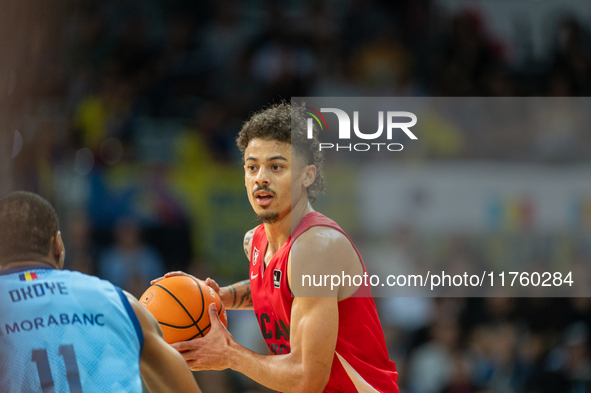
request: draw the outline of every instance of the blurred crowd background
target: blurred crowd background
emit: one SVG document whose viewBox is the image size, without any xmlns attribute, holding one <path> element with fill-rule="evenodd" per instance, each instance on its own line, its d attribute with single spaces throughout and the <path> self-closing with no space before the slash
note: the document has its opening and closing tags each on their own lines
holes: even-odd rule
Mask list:
<svg viewBox="0 0 591 393">
<path fill-rule="evenodd" d="M 461 2 L 438 0 L 233 1 L 141 0 L 5 0 L 0 6 L 0 195 L 16 189 L 34 191 L 50 199 L 58 209 L 67 250 L 66 267 L 105 278 L 139 296 L 147 288 L 150 279 L 179 268 L 202 278 L 213 276 L 221 285 L 246 278 L 248 270 L 241 245 L 244 232 L 257 225 L 244 192 L 242 164 L 233 140 L 248 115 L 270 103 L 296 96 L 585 96 L 591 94 L 591 8 L 586 1 L 481 1 Z M 587 298 L 445 298 L 376 298 L 391 355 L 399 370 L 401 391 L 410 393 L 529 392 L 591 392 L 591 300 Z M 588 129 L 573 125 L 565 115 L 541 133 L 499 128 L 493 132 L 436 130 L 420 136 L 423 148 L 387 158 L 399 162 L 497 161 L 567 166 L 590 160 Z M 266 391 L 233 372 L 198 374 L 205 392 Z M 424 255 L 421 237 L 409 223 L 392 230 L 394 251 L 411 262 Z M 263 352 L 254 315 L 240 312 L 228 316 L 235 337 Z M 438 259 L 453 258 L 474 241 L 469 233 L 439 237 Z M 580 258 L 587 264 L 590 256 L 573 246 L 564 258 Z M 582 234 L 561 234 L 564 244 L 579 244 Z M 508 3 L 522 5 L 517 11 L 491 12 L 491 7 L 509 7 Z M 505 236 L 507 240 L 527 233 L 527 226 Z"/>
</svg>

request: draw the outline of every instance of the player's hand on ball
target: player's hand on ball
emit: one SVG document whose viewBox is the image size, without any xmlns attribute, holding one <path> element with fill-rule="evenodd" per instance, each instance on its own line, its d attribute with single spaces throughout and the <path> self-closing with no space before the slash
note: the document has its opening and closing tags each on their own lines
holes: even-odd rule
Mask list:
<svg viewBox="0 0 591 393">
<path fill-rule="evenodd" d="M 150 283 L 150 285 L 153 285 L 158 282 L 166 278 L 177 276 L 184 276 L 191 277 L 196 279 L 197 278 L 189 274 L 185 273 L 181 271 L 175 271 L 173 272 L 169 272 L 164 275 L 164 276 L 153 279 Z"/>
<path fill-rule="evenodd" d="M 153 279 L 150 283 L 150 285 L 153 285 L 158 282 L 166 278 L 177 276 L 184 276 L 191 277 L 196 279 L 196 277 L 181 271 L 176 271 L 172 272 L 167 272 L 164 276 Z M 212 279 L 208 277 L 205 281 L 208 286 L 212 288 L 215 292 L 219 294 L 220 290 L 220 288 L 218 284 Z"/>
<path fill-rule="evenodd" d="M 229 309 L 231 305 L 233 295 L 232 294 L 226 287 L 222 288 L 220 288 L 220 287 L 215 280 L 209 277 L 205 280 L 206 285 L 207 285 L 213 289 L 219 296 L 227 310 L 228 309 Z"/>
<path fill-rule="evenodd" d="M 208 277 L 205 281 L 205 283 L 213 289 L 216 293 L 220 294 L 220 288 L 216 281 Z"/>
<path fill-rule="evenodd" d="M 209 277 L 205 281 L 206 285 L 212 288 L 220 297 L 226 308 L 228 309 L 231 296 L 230 292 L 225 288 L 222 290 L 215 280 Z M 155 279 L 150 282 L 150 285 L 153 285 L 166 278 L 178 276 L 185 276 L 190 277 L 194 279 L 198 279 L 191 275 L 181 271 L 175 271 L 173 272 L 168 272 L 163 276 Z"/>
<path fill-rule="evenodd" d="M 221 321 L 218 315 L 216 305 L 212 303 L 208 308 L 211 324 L 211 329 L 208 334 L 204 337 L 182 342 L 171 344 L 175 349 L 181 353 L 191 370 L 195 371 L 206 370 L 223 370 L 230 367 L 229 362 L 228 350 L 234 341 L 233 337 L 228 331 Z"/>
</svg>

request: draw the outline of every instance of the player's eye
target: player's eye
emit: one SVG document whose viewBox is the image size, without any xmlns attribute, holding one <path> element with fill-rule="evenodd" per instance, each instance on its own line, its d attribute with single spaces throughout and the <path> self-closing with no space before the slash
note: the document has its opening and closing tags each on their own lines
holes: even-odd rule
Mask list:
<svg viewBox="0 0 591 393">
<path fill-rule="evenodd" d="M 282 167 L 282 166 L 278 164 L 274 164 L 272 167 L 272 169 L 276 171 L 277 170 L 281 169 Z"/>
</svg>

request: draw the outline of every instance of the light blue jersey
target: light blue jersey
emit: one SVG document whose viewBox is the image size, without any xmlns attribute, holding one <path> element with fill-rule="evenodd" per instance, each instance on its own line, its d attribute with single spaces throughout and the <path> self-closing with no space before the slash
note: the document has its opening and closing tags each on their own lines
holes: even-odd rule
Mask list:
<svg viewBox="0 0 591 393">
<path fill-rule="evenodd" d="M 137 318 L 127 299 L 120 289 L 106 281 L 79 273 L 35 266 L 23 269 L 0 271 L 0 391 L 12 393 L 37 392 L 110 392 L 142 392 L 142 385 L 139 372 L 139 359 L 143 344 L 143 335 Z"/>
</svg>

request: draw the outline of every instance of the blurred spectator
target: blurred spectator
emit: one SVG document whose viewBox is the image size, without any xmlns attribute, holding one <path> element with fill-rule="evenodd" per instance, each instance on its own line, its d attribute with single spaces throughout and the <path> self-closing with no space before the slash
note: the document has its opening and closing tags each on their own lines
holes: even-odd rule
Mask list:
<svg viewBox="0 0 591 393">
<path fill-rule="evenodd" d="M 252 77 L 262 86 L 265 97 L 276 97 L 305 96 L 316 70 L 317 60 L 307 38 L 300 35 L 300 33 L 291 22 L 285 10 L 280 7 L 272 5 L 267 8 L 265 15 L 266 30 L 254 43 L 252 47 L 251 68 Z"/>
<path fill-rule="evenodd" d="M 112 247 L 108 248 L 101 253 L 98 266 L 99 276 L 126 290 L 135 296 L 139 298 L 149 285 L 150 280 L 162 276 L 165 272 L 164 266 L 160 257 L 155 250 L 143 243 L 141 237 L 141 229 L 137 223 L 130 220 L 124 219 L 117 223 L 114 231 L 115 243 Z"/>
<path fill-rule="evenodd" d="M 559 25 L 556 32 L 556 51 L 554 61 L 554 68 L 562 71 L 565 75 L 569 75 L 573 81 L 573 85 L 572 95 L 582 94 L 587 96 L 591 89 L 591 53 L 588 46 L 590 37 L 589 32 L 585 30 L 577 20 L 569 17 L 564 19 Z"/>
<path fill-rule="evenodd" d="M 563 345 L 552 350 L 548 356 L 546 366 L 549 373 L 548 379 L 551 386 L 558 388 L 562 391 L 569 393 L 586 392 L 591 391 L 591 359 L 589 347 L 589 329 L 584 323 L 576 323 L 569 326 L 564 333 L 563 340 Z"/>
<path fill-rule="evenodd" d="M 431 338 L 428 342 L 422 345 L 415 350 L 411 356 L 409 375 L 410 376 L 409 385 L 410 390 L 414 393 L 436 393 L 441 391 L 452 379 L 453 370 L 452 368 L 454 352 L 458 349 L 458 341 L 460 333 L 458 324 L 451 318 L 436 319 L 430 330 Z"/>
<path fill-rule="evenodd" d="M 389 27 L 383 27 L 371 40 L 361 45 L 352 53 L 350 62 L 351 74 L 354 83 L 359 84 L 361 92 L 370 92 L 375 95 L 394 96 L 400 95 L 405 96 L 411 96 L 415 94 L 414 87 L 410 82 L 411 77 L 412 61 L 408 52 L 393 29 Z"/>
<path fill-rule="evenodd" d="M 481 14 L 471 10 L 466 10 L 454 16 L 445 33 L 443 45 L 434 69 L 432 70 L 435 83 L 434 89 L 437 95 L 448 96 L 477 96 L 482 89 L 480 85 L 487 68 L 503 62 L 503 49 L 500 44 L 487 34 L 485 20 Z"/>
<path fill-rule="evenodd" d="M 472 380 L 473 365 L 469 357 L 462 353 L 456 353 L 453 358 L 452 373 L 449 383 L 440 391 L 443 393 L 474 393 L 478 391 L 476 386 Z"/>
<path fill-rule="evenodd" d="M 67 247 L 67 252 L 65 268 L 69 270 L 79 271 L 86 274 L 95 275 L 96 271 L 94 262 L 93 247 L 91 240 L 91 236 L 89 222 L 84 212 L 77 211 L 72 213 L 70 218 L 66 225 L 67 231 L 66 237 L 68 240 Z"/>
</svg>

